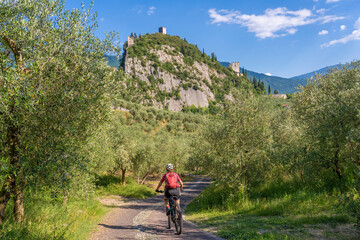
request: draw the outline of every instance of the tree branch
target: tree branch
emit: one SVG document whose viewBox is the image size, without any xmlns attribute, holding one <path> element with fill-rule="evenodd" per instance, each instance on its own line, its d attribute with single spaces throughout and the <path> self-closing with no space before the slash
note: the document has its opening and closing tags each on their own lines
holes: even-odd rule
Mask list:
<svg viewBox="0 0 360 240">
<path fill-rule="evenodd" d="M 14 54 L 16 63 L 19 70 L 22 70 L 22 53 L 20 48 L 17 44 L 16 41 L 13 40 L 3 33 L 0 34 L 0 35 L 11 50 L 13 53 Z"/>
</svg>

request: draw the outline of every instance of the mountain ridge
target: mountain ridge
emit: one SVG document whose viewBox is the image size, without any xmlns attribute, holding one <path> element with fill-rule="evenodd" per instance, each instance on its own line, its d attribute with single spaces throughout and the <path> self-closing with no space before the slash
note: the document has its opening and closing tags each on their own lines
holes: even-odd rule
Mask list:
<svg viewBox="0 0 360 240">
<path fill-rule="evenodd" d="M 268 89 L 269 84 L 273 92 L 275 90 L 276 90 L 281 94 L 286 94 L 286 93 L 290 94 L 296 92 L 296 86 L 297 88 L 299 84 L 301 85 L 305 85 L 307 80 L 303 79 L 292 79 L 275 76 L 269 76 L 262 73 L 260 73 L 245 69 L 247 73 L 247 77 L 251 80 L 255 77 L 255 78 L 260 80 L 264 82 L 266 89 Z M 230 63 L 228 62 L 220 62 L 223 66 L 228 67 Z M 242 71 L 242 68 L 240 68 L 240 71 Z"/>
<path fill-rule="evenodd" d="M 339 63 L 341 64 L 330 65 L 332 66 L 327 66 L 323 68 L 307 73 L 300 75 L 289 78 L 291 79 L 309 79 L 317 74 L 326 74 L 329 70 L 334 69 L 339 69 L 345 65 L 343 64 Z"/>
<path fill-rule="evenodd" d="M 290 94 L 296 92 L 297 90 L 296 88 L 300 85 L 304 86 L 308 82 L 306 81 L 317 74 L 326 74 L 329 70 L 334 69 L 338 69 L 345 65 L 343 64 L 334 64 L 336 65 L 327 66 L 323 68 L 307 73 L 296 76 L 290 78 L 286 78 L 278 76 L 269 76 L 265 74 L 245 69 L 247 71 L 247 75 L 250 80 L 254 77 L 259 80 L 263 81 L 267 89 L 268 89 L 269 84 L 273 92 L 275 89 L 280 93 L 284 94 L 286 93 Z M 230 63 L 228 62 L 220 62 L 223 66 L 228 67 Z M 242 71 L 242 68 L 239 69 Z"/>
</svg>

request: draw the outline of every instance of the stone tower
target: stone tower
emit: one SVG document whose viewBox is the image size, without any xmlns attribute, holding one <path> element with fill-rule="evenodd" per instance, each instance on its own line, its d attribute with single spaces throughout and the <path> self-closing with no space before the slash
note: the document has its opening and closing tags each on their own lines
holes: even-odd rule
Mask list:
<svg viewBox="0 0 360 240">
<path fill-rule="evenodd" d="M 232 69 L 237 76 L 240 76 L 240 73 L 239 62 L 234 62 L 230 63 L 229 67 Z"/>
<path fill-rule="evenodd" d="M 166 34 L 166 27 L 160 27 L 159 29 L 159 33 Z"/>
<path fill-rule="evenodd" d="M 127 41 L 128 39 L 128 47 L 131 47 L 134 43 L 134 38 L 133 37 L 129 37 L 129 35 Z"/>
</svg>

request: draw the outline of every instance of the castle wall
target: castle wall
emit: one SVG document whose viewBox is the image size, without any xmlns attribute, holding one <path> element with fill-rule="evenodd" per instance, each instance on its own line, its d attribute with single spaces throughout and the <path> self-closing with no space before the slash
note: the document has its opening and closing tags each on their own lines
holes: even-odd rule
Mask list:
<svg viewBox="0 0 360 240">
<path fill-rule="evenodd" d="M 240 76 L 240 69 L 239 62 L 234 62 L 230 63 L 229 67 L 232 69 L 237 76 Z"/>
<path fill-rule="evenodd" d="M 132 47 L 130 46 L 134 45 L 134 38 L 133 37 L 129 37 L 128 35 L 128 47 Z"/>
<path fill-rule="evenodd" d="M 159 29 L 159 33 L 166 34 L 166 27 L 160 27 Z"/>
</svg>

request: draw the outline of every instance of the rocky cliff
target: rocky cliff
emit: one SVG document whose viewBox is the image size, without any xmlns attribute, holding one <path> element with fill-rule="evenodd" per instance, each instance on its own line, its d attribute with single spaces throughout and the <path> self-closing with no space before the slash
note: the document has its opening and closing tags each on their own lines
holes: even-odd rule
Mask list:
<svg viewBox="0 0 360 240">
<path fill-rule="evenodd" d="M 154 34 L 148 34 L 137 38 L 131 39 L 131 45 L 124 44 L 124 53 L 122 66 L 129 79 L 125 83 L 128 91 L 127 98 L 132 101 L 161 108 L 167 108 L 173 111 L 181 111 L 185 106 L 205 107 L 220 104 L 226 99 L 231 98 L 231 89 L 236 87 L 240 88 L 249 87 L 247 79 L 237 75 L 230 69 L 224 67 L 215 60 L 199 50 L 196 46 L 190 44 L 176 36 L 173 36 L 158 33 Z"/>
</svg>

